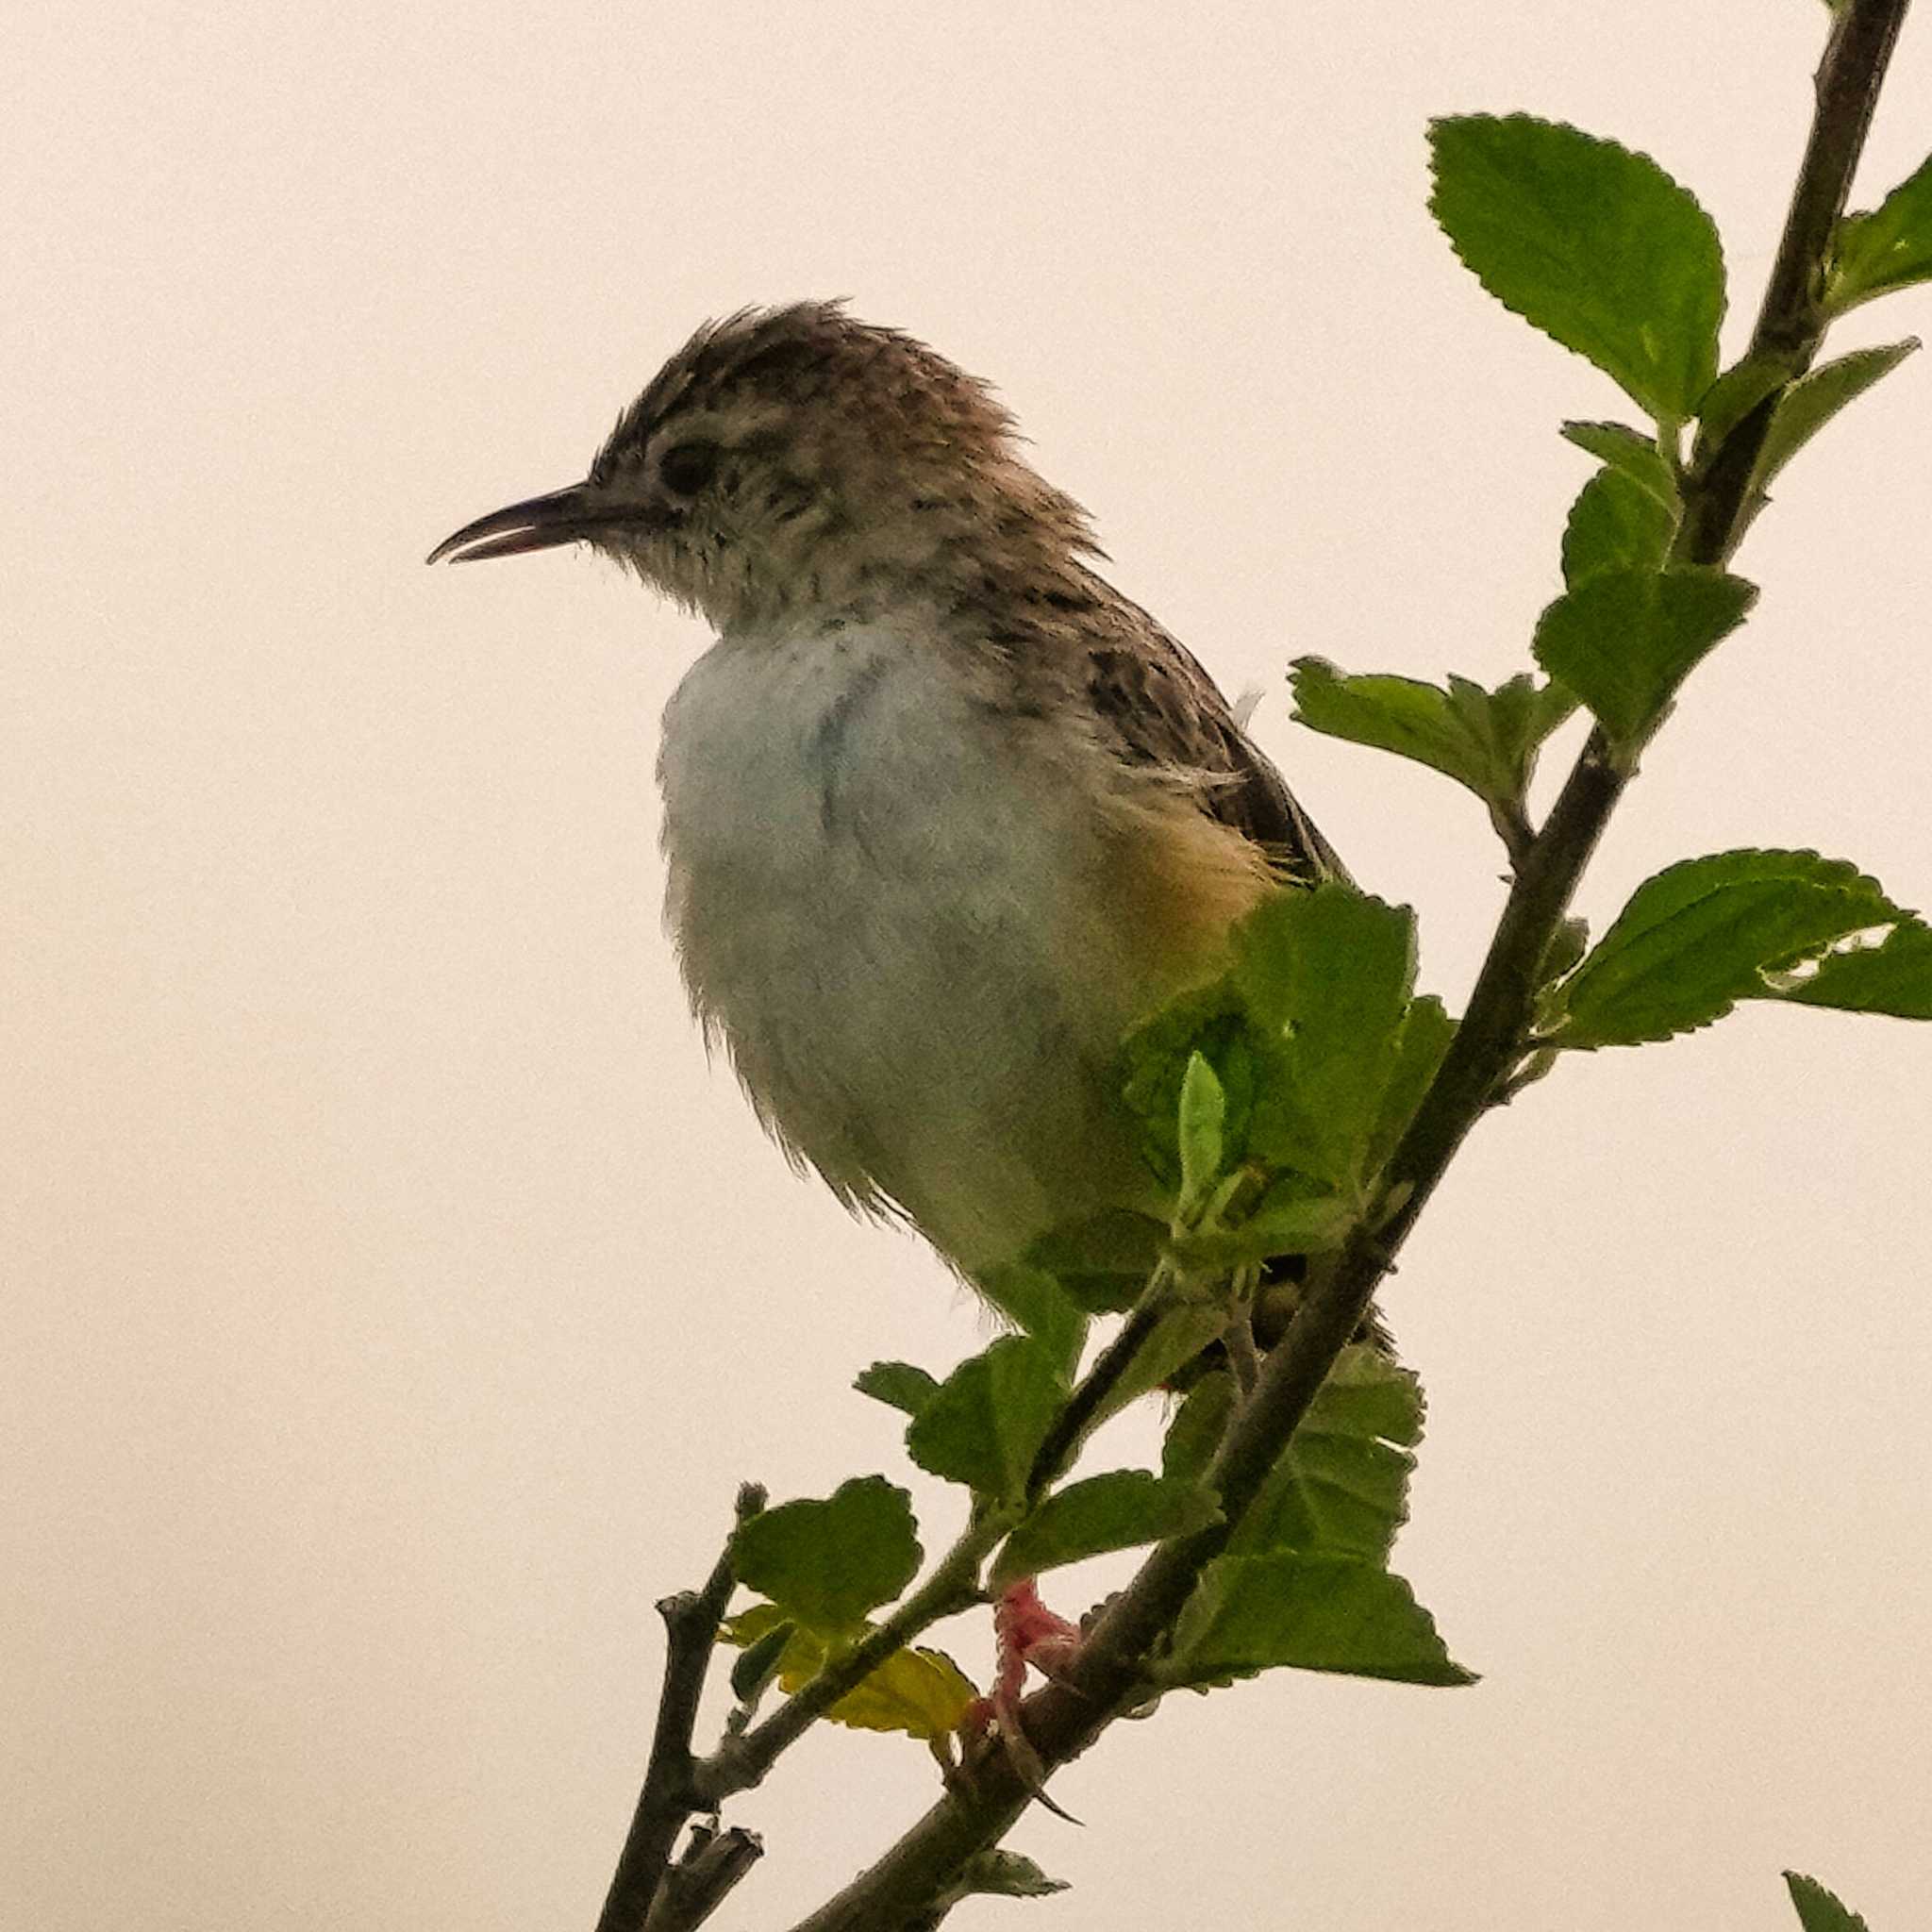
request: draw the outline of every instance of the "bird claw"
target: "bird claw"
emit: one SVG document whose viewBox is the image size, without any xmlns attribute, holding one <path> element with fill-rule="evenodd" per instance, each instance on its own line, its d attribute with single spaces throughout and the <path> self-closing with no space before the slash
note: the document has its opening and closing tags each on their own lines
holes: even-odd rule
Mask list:
<svg viewBox="0 0 1932 1932">
<path fill-rule="evenodd" d="M 1007 1588 L 995 1606 L 996 1671 L 991 1691 L 974 1701 L 960 1723 L 965 1765 L 970 1766 L 973 1746 L 985 1745 L 1000 1749 L 1019 1779 L 1043 1807 L 1070 1823 L 1081 1823 L 1048 1796 L 1044 1789 L 1047 1770 L 1025 1734 L 1021 1713 L 1021 1701 L 1029 1666 L 1063 1688 L 1077 1690 L 1067 1678 L 1083 1639 L 1080 1627 L 1049 1609 L 1040 1599 L 1034 1581 L 1028 1577 Z"/>
</svg>

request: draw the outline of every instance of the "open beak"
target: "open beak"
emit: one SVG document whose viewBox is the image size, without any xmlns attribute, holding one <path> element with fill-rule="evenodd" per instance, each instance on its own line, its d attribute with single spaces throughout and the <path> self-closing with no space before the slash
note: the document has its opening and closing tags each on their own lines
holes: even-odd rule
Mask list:
<svg viewBox="0 0 1932 1932">
<path fill-rule="evenodd" d="M 609 527 L 615 520 L 608 508 L 593 507 L 588 486 L 582 483 L 499 508 L 463 526 L 439 543 L 425 560 L 433 564 L 446 558 L 465 562 L 512 555 L 575 542 Z"/>
</svg>

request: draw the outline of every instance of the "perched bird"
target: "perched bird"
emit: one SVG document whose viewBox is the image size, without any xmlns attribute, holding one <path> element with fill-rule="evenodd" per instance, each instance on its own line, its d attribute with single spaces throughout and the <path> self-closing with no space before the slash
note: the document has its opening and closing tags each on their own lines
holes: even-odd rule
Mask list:
<svg viewBox="0 0 1932 1932">
<path fill-rule="evenodd" d="M 706 324 L 625 411 L 581 483 L 494 511 L 451 535 L 430 558 L 483 558 L 584 541 L 704 618 L 717 635 L 666 708 L 660 760 L 670 926 L 697 1016 L 727 1050 L 762 1122 L 850 1206 L 903 1215 L 967 1278 L 1015 1257 L 1039 1235 L 1108 1210 L 1168 1211 L 1117 1093 L 1117 1050 L 1132 1023 L 1221 969 L 1230 926 L 1274 883 L 1346 874 L 1196 659 L 1089 565 L 1099 553 L 1083 509 L 1035 472 L 989 389 L 908 335 L 855 320 L 835 304 L 802 303 Z"/>
</svg>

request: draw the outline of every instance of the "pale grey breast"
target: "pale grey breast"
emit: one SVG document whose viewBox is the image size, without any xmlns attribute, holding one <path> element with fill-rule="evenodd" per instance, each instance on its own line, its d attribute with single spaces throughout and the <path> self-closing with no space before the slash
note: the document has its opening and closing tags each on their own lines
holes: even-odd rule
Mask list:
<svg viewBox="0 0 1932 1932">
<path fill-rule="evenodd" d="M 660 766 L 670 877 L 666 909 L 695 1008 L 726 1046 L 759 1112 L 784 1143 L 854 1205 L 898 1208 L 967 1273 L 1010 1257 L 1036 1233 L 1102 1206 L 1152 1205 L 1153 1183 L 1133 1153 L 1109 1078 L 1123 1030 L 1158 996 L 1108 891 L 1104 801 L 1094 795 L 1094 760 L 1072 756 L 1065 730 L 995 708 L 958 677 L 935 643 L 874 624 L 722 641 L 691 668 L 666 709 Z"/>
</svg>

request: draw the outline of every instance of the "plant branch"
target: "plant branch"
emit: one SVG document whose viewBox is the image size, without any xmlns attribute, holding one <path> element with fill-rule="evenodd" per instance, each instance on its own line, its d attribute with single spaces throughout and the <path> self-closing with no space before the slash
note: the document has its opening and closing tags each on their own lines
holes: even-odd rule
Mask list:
<svg viewBox="0 0 1932 1932">
<path fill-rule="evenodd" d="M 1782 366 L 1788 383 L 1809 369 L 1830 319 L 1822 302 L 1836 225 L 1843 213 L 1878 95 L 1910 0 L 1849 0 L 1836 13 L 1814 80 L 1816 108 L 1774 262 L 1746 354 Z M 1691 478 L 1673 554 L 1674 561 L 1718 564 L 1726 560 L 1751 518 L 1751 481 L 1784 385 L 1778 385 L 1740 420 Z"/>
<path fill-rule="evenodd" d="M 657 1920 L 653 1907 L 663 1885 L 678 1836 L 692 1814 L 707 1807 L 693 1793 L 691 1739 L 716 1635 L 735 1581 L 728 1544 L 701 1591 L 666 1597 L 656 1606 L 667 1629 L 667 1651 L 656 1725 L 645 1775 L 630 1828 L 597 1924 L 597 1932 L 640 1932 Z M 767 1496 L 760 1487 L 746 1484 L 738 1494 L 736 1509 L 740 1524 L 761 1511 Z"/>
<path fill-rule="evenodd" d="M 1222 1522 L 1158 1547 L 1099 1618 L 1063 1681 L 1036 1691 L 1023 1706 L 1027 1742 L 1049 1772 L 1082 1753 L 1142 1687 L 1143 1666 L 1273 1469 L 1337 1357 L 1367 1312 L 1375 1289 L 1469 1131 L 1494 1102 L 1523 1052 L 1541 963 L 1580 876 L 1629 780 L 1593 730 L 1543 824 L 1525 849 L 1462 1023 L 1387 1169 L 1380 1221 L 1359 1224 L 1340 1252 L 1313 1276 L 1284 1339 L 1269 1355 L 1254 1394 L 1236 1417 L 1206 1480 L 1222 1495 Z M 1752 341 L 1789 357 L 1793 375 L 1808 364 L 1828 321 L 1817 297 L 1831 240 L 1907 0 L 1848 0 L 1835 20 L 1818 73 L 1815 114 L 1775 266 Z M 867 1871 L 795 1927 L 793 1932 L 900 1932 L 950 1881 L 973 1854 L 998 1841 L 1034 1796 L 1007 1754 L 990 1753 Z M 1707 464 L 1685 479 L 1686 509 L 1673 561 L 1709 566 L 1728 557 L 1747 518 L 1750 479 L 1775 399 L 1769 399 L 1732 429 Z"/>
<path fill-rule="evenodd" d="M 851 1649 L 835 1657 L 767 1719 L 738 1737 L 727 1738 L 712 1755 L 690 1767 L 689 1784 L 699 1809 L 713 1808 L 726 1797 L 759 1784 L 780 1755 L 829 1708 L 933 1624 L 979 1601 L 979 1569 L 1012 1524 L 1009 1513 L 979 1514 L 923 1585 L 885 1622 Z M 1060 1407 L 1030 1468 L 1024 1496 L 1029 1507 L 1050 1487 L 1165 1313 L 1171 1279 L 1165 1265 L 1158 1268 L 1129 1319 Z"/>
<path fill-rule="evenodd" d="M 755 1834 L 739 1826 L 721 1832 L 698 1827 L 684 1856 L 665 1873 L 644 1924 L 643 1932 L 691 1932 L 705 1922 L 762 1856 L 762 1842 Z"/>
<path fill-rule="evenodd" d="M 1837 11 L 1815 78 L 1817 107 L 1790 209 L 1752 340 L 1752 355 L 1780 354 L 1794 358 L 1791 374 L 1801 374 L 1819 345 L 1827 319 L 1821 303 L 1835 226 L 1843 212 L 1878 96 L 1907 9 L 1907 0 L 1855 0 Z"/>
<path fill-rule="evenodd" d="M 1122 1326 L 1056 1415 L 1031 1463 L 1024 1490 L 1025 1500 L 1030 1507 L 1058 1479 L 1087 1432 L 1120 1385 L 1167 1310 L 1172 1281 L 1170 1267 L 1164 1262 L 1157 1265 L 1146 1288 Z"/>
<path fill-rule="evenodd" d="M 738 1737 L 727 1737 L 714 1753 L 691 1767 L 690 1787 L 698 1809 L 715 1809 L 725 1798 L 758 1785 L 780 1755 L 834 1705 L 931 1624 L 979 1601 L 978 1574 L 984 1559 L 1006 1533 L 1007 1522 L 998 1518 L 974 1520 L 924 1581 L 890 1617 L 851 1648 L 833 1658 L 769 1717 Z"/>
</svg>

